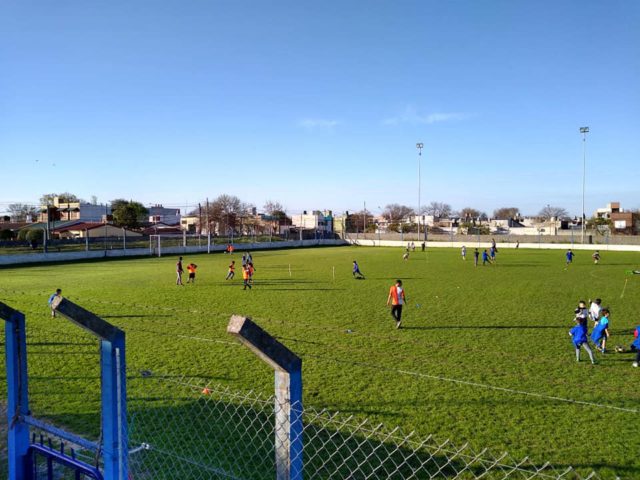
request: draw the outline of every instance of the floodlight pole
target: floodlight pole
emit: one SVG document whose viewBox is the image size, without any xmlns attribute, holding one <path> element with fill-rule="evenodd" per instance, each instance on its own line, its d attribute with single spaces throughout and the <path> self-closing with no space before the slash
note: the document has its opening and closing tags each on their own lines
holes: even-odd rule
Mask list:
<svg viewBox="0 0 640 480">
<path fill-rule="evenodd" d="M 589 127 L 587 126 L 585 127 L 581 127 L 579 131 L 583 134 L 583 170 L 582 193 L 582 205 L 581 238 L 581 243 L 584 244 L 585 238 L 585 219 L 586 221 L 585 212 L 585 196 L 586 174 L 586 135 L 589 131 Z"/>
<path fill-rule="evenodd" d="M 418 232 L 418 239 L 420 239 L 420 227 L 421 205 L 421 155 L 424 145 L 420 142 L 415 145 L 418 150 L 419 157 L 418 158 L 418 211 L 416 212 L 418 217 L 418 224 L 417 222 L 418 229 L 417 234 Z"/>
</svg>

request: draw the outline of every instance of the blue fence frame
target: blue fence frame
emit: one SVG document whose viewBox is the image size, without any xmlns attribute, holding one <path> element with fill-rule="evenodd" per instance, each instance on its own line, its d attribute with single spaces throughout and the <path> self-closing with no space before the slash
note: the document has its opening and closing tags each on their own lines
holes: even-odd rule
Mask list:
<svg viewBox="0 0 640 480">
<path fill-rule="evenodd" d="M 126 388 L 125 336 L 124 332 L 79 306 L 63 298 L 53 306 L 59 314 L 96 336 L 100 342 L 102 443 L 99 445 L 40 421 L 31 416 L 29 409 L 25 318 L 24 314 L 0 302 L 0 316 L 5 322 L 7 388 L 8 446 L 9 480 L 22 480 L 31 478 L 36 453 L 45 456 L 48 460 L 75 470 L 83 475 L 100 480 L 128 480 L 128 461 Z M 42 443 L 30 442 L 29 433 L 30 426 L 36 427 L 55 436 L 75 443 L 90 450 L 101 451 L 103 460 L 103 474 L 99 477 L 100 472 L 94 467 L 65 454 L 63 447 L 60 452 Z"/>
</svg>

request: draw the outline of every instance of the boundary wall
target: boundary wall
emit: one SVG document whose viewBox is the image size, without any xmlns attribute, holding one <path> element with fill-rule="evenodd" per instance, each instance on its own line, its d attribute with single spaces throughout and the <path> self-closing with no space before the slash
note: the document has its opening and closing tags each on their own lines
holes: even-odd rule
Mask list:
<svg viewBox="0 0 640 480">
<path fill-rule="evenodd" d="M 87 251 L 34 253 L 10 255 L 0 255 L 0 266 L 32 264 L 54 262 L 60 262 L 77 261 L 91 259 L 153 256 L 157 255 L 148 248 L 123 249 Z M 299 240 L 234 244 L 236 251 L 252 251 L 303 247 L 348 245 L 348 241 L 332 239 L 318 239 L 316 240 Z M 162 256 L 187 254 L 225 252 L 226 244 L 206 246 L 175 246 L 162 248 Z"/>
<path fill-rule="evenodd" d="M 570 249 L 574 250 L 599 251 L 633 251 L 640 252 L 640 245 L 604 245 L 560 243 L 539 243 L 520 243 L 518 248 L 525 249 L 548 249 L 565 250 Z M 443 241 L 427 241 L 426 244 L 427 249 L 435 247 L 438 248 L 459 248 L 465 245 L 468 249 L 479 248 L 489 248 L 492 242 L 484 241 L 479 242 L 470 238 L 468 242 L 458 241 L 447 242 Z M 379 240 L 375 239 L 355 239 L 351 238 L 346 240 L 349 244 L 354 245 L 374 247 L 382 246 L 385 247 L 400 247 L 405 248 L 410 241 Z M 516 249 L 516 243 L 496 243 L 498 250 L 503 249 Z M 416 247 L 416 252 L 421 249 L 421 242 L 413 241 Z"/>
</svg>

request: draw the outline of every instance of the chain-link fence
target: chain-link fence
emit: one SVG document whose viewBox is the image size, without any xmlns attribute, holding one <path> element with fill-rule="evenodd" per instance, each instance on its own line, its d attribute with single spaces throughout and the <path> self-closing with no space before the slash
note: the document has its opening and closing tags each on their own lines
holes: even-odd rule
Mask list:
<svg viewBox="0 0 640 480">
<path fill-rule="evenodd" d="M 226 479 L 260 480 L 273 479 L 275 474 L 275 439 L 277 430 L 285 427 L 275 424 L 278 410 L 282 408 L 273 397 L 267 398 L 254 393 L 239 393 L 217 385 L 196 385 L 183 378 L 153 376 L 144 379 L 149 398 L 140 397 L 130 402 L 130 470 L 132 478 L 164 480 L 174 479 L 187 480 Z M 459 479 L 501 478 L 534 479 L 596 479 L 601 478 L 591 471 L 577 471 L 570 467 L 555 468 L 550 464 L 513 459 L 506 453 L 495 455 L 486 450 L 476 451 L 468 445 L 459 446 L 447 440 L 441 441 L 431 436 L 421 437 L 350 416 L 306 408 L 303 413 L 304 479 L 360 479 L 365 480 L 454 478 Z"/>
</svg>

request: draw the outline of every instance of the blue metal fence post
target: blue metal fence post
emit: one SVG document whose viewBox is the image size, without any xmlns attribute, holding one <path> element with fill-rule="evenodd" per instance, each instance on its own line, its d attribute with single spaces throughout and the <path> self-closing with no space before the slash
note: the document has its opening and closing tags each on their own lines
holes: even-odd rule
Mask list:
<svg viewBox="0 0 640 480">
<path fill-rule="evenodd" d="M 13 309 L 0 302 L 0 317 L 6 321 L 5 328 L 5 337 L 6 345 L 5 349 L 8 397 L 7 399 L 9 480 L 22 480 L 28 478 L 29 473 L 27 455 L 29 447 L 29 427 L 18 418 L 29 415 L 27 372 L 25 320 L 24 314 Z"/>
<path fill-rule="evenodd" d="M 101 356 L 100 360 L 102 388 L 101 388 L 103 451 L 104 475 L 105 480 L 126 480 L 127 464 L 127 424 L 126 419 L 125 344 L 124 332 L 120 331 L 117 337 L 112 341 L 101 340 Z"/>
</svg>

